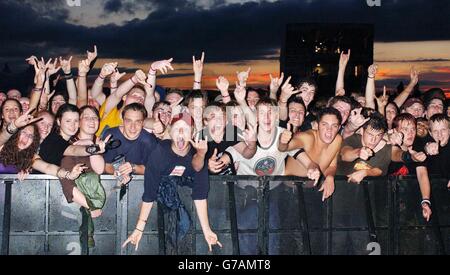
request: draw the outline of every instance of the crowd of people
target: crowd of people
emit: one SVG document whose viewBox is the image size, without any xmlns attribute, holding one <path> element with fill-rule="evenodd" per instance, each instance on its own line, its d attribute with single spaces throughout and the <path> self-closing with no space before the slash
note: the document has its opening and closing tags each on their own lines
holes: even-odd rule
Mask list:
<svg viewBox="0 0 450 275">
<path fill-rule="evenodd" d="M 321 97 L 316 83 L 310 79 L 303 79 L 295 83 L 281 73 L 279 77 L 270 76 L 267 89 L 257 89 L 247 86 L 250 69 L 237 73 L 235 88 L 231 90 L 229 80 L 220 75 L 215 83 L 220 94 L 211 101 L 201 87 L 205 56 L 203 52 L 200 59 L 192 58 L 194 76 L 193 89 L 188 92 L 175 89 L 156 89 L 156 76 L 174 70 L 171 59 L 153 62 L 147 73 L 139 69 L 125 81 L 125 73 L 119 71 L 117 62 L 104 64 L 92 85 L 88 85 L 87 77 L 97 59 L 97 47 L 78 63 L 76 76 L 69 58 L 57 58 L 46 61 L 32 56 L 26 60 L 35 70 L 34 87 L 31 91 L 10 90 L 6 93 L 1 92 L 0 173 L 17 174 L 21 181 L 30 173 L 42 173 L 59 177 L 65 197 L 69 203 L 78 203 L 92 226 L 92 218 L 100 216 L 106 200 L 105 191 L 100 180 L 100 174 L 113 174 L 117 178 L 119 189 L 132 181 L 133 175 L 144 175 L 144 189 L 139 217 L 135 229 L 124 244 L 132 243 L 137 249 L 154 202 L 160 202 L 178 225 L 169 236 L 173 240 L 183 237 L 189 229 L 189 216 L 176 191 L 178 185 L 192 187 L 192 196 L 205 239 L 209 246 L 221 244 L 209 225 L 208 212 L 208 175 L 292 175 L 308 178 L 319 186 L 323 201 L 333 195 L 336 175 L 347 175 L 349 184 L 359 184 L 367 177 L 416 174 L 423 200 L 416 202 L 422 209 L 423 217 L 428 221 L 432 215 L 430 175 L 446 178 L 450 189 L 449 112 L 444 92 L 437 87 L 418 94 L 414 91 L 419 81 L 419 72 L 411 67 L 410 83 L 400 93 L 376 86 L 378 67 L 374 64 L 368 68 L 366 91 L 346 91 L 344 83 L 346 67 L 350 58 L 350 50 L 340 53 L 338 77 L 334 96 L 330 98 Z M 93 242 L 93 229 L 91 225 L 88 236 L 89 241 Z M 239 186 L 255 184 L 247 181 Z"/>
</svg>

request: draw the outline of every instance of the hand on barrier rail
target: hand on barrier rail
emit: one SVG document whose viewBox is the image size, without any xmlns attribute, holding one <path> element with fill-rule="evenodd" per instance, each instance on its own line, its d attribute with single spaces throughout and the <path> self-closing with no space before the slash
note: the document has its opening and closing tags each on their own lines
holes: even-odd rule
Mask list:
<svg viewBox="0 0 450 275">
<path fill-rule="evenodd" d="M 314 163 L 315 164 L 311 164 L 309 168 L 308 166 L 307 173 L 307 177 L 312 180 L 314 180 L 314 186 L 316 186 L 321 176 L 320 168 Z"/>
<path fill-rule="evenodd" d="M 321 188 L 319 190 L 320 192 L 323 191 L 322 201 L 324 201 L 334 193 L 335 184 L 334 182 L 334 178 L 332 177 L 326 177 L 322 184 Z"/>
<path fill-rule="evenodd" d="M 348 176 L 348 182 L 353 182 L 359 184 L 360 184 L 363 179 L 367 176 L 367 170 L 358 170 L 360 171 L 356 171 L 349 175 Z"/>
</svg>

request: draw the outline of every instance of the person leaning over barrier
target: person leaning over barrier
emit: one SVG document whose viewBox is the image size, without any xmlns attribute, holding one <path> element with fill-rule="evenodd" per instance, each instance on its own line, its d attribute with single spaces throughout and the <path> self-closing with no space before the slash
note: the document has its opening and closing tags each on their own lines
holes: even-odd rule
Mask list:
<svg viewBox="0 0 450 275">
<path fill-rule="evenodd" d="M 143 130 L 144 120 L 147 116 L 147 112 L 143 104 L 133 103 L 124 107 L 122 112 L 123 124 L 122 126 L 111 128 L 105 131 L 104 135 L 107 136 L 112 135 L 116 141 L 118 139 L 122 144 L 117 148 L 109 150 L 105 153 L 104 158 L 106 163 L 105 168 L 105 172 L 109 174 L 114 174 L 122 185 L 128 183 L 131 179 L 131 174 L 144 175 L 145 171 L 145 166 L 151 153 L 155 148 L 158 141 L 154 135 Z M 123 156 L 124 162 L 115 168 L 114 163 L 119 156 Z"/>
<path fill-rule="evenodd" d="M 430 117 L 429 124 L 429 131 L 431 136 L 425 146 L 425 151 L 428 156 L 428 160 L 427 167 L 429 173 L 435 175 L 439 175 L 448 180 L 447 188 L 450 188 L 450 150 L 449 141 L 450 131 L 449 127 L 450 125 L 449 118 L 444 114 L 436 114 Z"/>
<path fill-rule="evenodd" d="M 82 164 L 76 165 L 71 171 L 63 169 L 55 165 L 43 161 L 37 154 L 40 139 L 38 130 L 35 124 L 40 118 L 33 118 L 30 114 L 35 110 L 31 109 L 30 110 L 9 123 L 0 133 L 0 173 L 18 173 L 19 180 L 22 181 L 26 178 L 32 168 L 46 174 L 62 178 L 76 179 L 83 172 L 84 168 Z"/>
<path fill-rule="evenodd" d="M 338 160 L 338 164 L 337 175 L 344 175 L 348 176 L 348 181 L 351 182 L 359 183 L 367 176 L 373 177 L 385 175 L 388 173 L 388 168 L 391 161 L 391 154 L 392 146 L 382 139 L 387 131 L 387 123 L 384 117 L 378 113 L 374 113 L 370 116 L 370 120 L 363 126 L 362 134 L 355 134 L 344 140 L 342 146 Z"/>
<path fill-rule="evenodd" d="M 282 152 L 300 149 L 300 152 L 306 152 L 306 155 L 311 159 L 314 164 L 318 165 L 325 178 L 319 191 L 323 191 L 322 201 L 326 199 L 332 195 L 335 187 L 334 178 L 337 168 L 337 160 L 342 141 L 342 137 L 338 133 L 342 120 L 341 115 L 337 109 L 328 107 L 320 110 L 317 116 L 318 130 L 309 130 L 305 132 L 301 132 L 292 137 L 292 133 L 287 130 L 281 134 L 287 137 L 280 138 L 278 149 Z M 306 174 L 305 167 L 302 163 L 292 162 L 288 162 L 286 168 L 293 172 L 292 175 L 303 176 Z"/>
<path fill-rule="evenodd" d="M 144 192 L 142 198 L 143 201 L 135 230 L 124 243 L 122 247 L 126 247 L 128 243 L 135 245 L 137 250 L 154 202 L 158 201 L 158 206 L 162 206 L 165 211 L 169 212 L 169 239 L 173 244 L 184 237 L 190 228 L 190 217 L 177 192 L 177 185 L 192 187 L 192 198 L 194 201 L 202 230 L 210 251 L 213 245 L 217 245 L 222 246 L 218 239 L 216 234 L 211 230 L 208 217 L 207 200 L 209 188 L 207 164 L 203 161 L 201 166 L 195 168 L 194 164 L 197 154 L 205 154 L 207 149 L 207 145 L 205 140 L 200 140 L 192 141 L 192 135 L 194 123 L 190 115 L 186 113 L 181 113 L 173 118 L 170 129 L 170 135 L 173 140 L 164 140 L 159 143 L 157 147 L 152 153 L 148 161 L 144 179 Z"/>
<path fill-rule="evenodd" d="M 390 141 L 393 146 L 392 155 L 392 161 L 389 168 L 389 173 L 393 175 L 412 175 L 416 174 L 422 197 L 421 205 L 423 217 L 429 222 L 432 212 L 430 207 L 431 205 L 430 198 L 431 194 L 431 190 L 426 160 L 428 156 L 423 152 L 418 152 L 413 149 L 414 142 L 416 137 L 416 118 L 411 114 L 407 113 L 403 113 L 396 116 L 393 122 L 394 132 L 389 136 Z"/>
</svg>

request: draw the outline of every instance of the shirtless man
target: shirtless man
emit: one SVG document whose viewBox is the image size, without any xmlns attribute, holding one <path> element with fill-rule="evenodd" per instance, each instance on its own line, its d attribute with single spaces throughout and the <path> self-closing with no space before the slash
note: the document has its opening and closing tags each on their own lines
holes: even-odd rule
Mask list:
<svg viewBox="0 0 450 275">
<path fill-rule="evenodd" d="M 338 133 L 342 119 L 339 111 L 333 108 L 324 108 L 319 113 L 317 117 L 318 126 L 318 130 L 310 130 L 296 134 L 291 140 L 292 133 L 287 130 L 282 133 L 278 147 L 281 152 L 289 151 L 297 149 L 303 149 L 312 161 L 319 165 L 321 173 L 326 177 L 319 191 L 323 191 L 322 201 L 331 196 L 334 191 L 334 177 L 336 173 L 337 165 L 337 159 L 343 138 Z M 305 175 L 307 172 L 305 167 L 298 162 L 288 161 L 286 168 L 286 175 L 290 174 L 298 176 Z"/>
</svg>

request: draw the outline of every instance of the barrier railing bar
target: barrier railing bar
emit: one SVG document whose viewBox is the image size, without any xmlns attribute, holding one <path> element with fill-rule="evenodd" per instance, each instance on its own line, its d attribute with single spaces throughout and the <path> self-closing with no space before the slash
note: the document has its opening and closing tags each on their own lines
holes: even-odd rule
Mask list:
<svg viewBox="0 0 450 275">
<path fill-rule="evenodd" d="M 158 216 L 157 223 L 158 229 L 159 249 L 159 255 L 166 255 L 166 247 L 165 230 L 165 226 L 164 213 L 162 207 L 161 208 L 158 202 L 157 207 L 157 212 Z"/>
<path fill-rule="evenodd" d="M 239 235 L 237 219 L 236 206 L 235 189 L 234 191 L 235 186 L 235 182 L 227 182 L 228 192 L 228 196 L 230 223 L 231 231 L 232 247 L 233 255 L 240 255 L 239 239 Z"/>
<path fill-rule="evenodd" d="M 298 204 L 299 210 L 299 218 L 302 235 L 304 251 L 307 255 L 311 255 L 312 253 L 311 248 L 310 237 L 310 233 L 309 229 L 305 202 L 303 188 L 303 184 L 299 182 L 295 183 L 297 188 Z"/>
<path fill-rule="evenodd" d="M 333 218 L 333 198 L 331 197 L 326 200 L 327 218 L 327 228 L 326 226 L 327 232 L 327 253 L 328 255 L 332 255 L 332 238 L 333 228 L 332 224 Z"/>
<path fill-rule="evenodd" d="M 11 208 L 12 188 L 12 184 L 15 183 L 11 180 L 6 180 L 4 181 L 5 187 L 4 207 L 3 226 L 2 245 L 1 254 L 4 255 L 9 255 L 9 243 L 10 237 L 11 215 Z"/>
<path fill-rule="evenodd" d="M 49 200 L 50 194 L 50 180 L 46 180 L 45 183 L 45 213 L 44 222 L 45 230 L 44 228 L 45 234 L 45 239 L 44 252 L 47 253 L 49 252 L 49 237 L 48 233 L 49 229 L 49 204 L 50 204 Z"/>
<path fill-rule="evenodd" d="M 445 244 L 444 242 L 440 228 L 440 223 L 439 218 L 438 207 L 432 207 L 433 212 L 434 215 L 431 216 L 431 221 L 433 229 L 438 241 L 440 250 L 441 251 L 441 255 L 447 255 Z M 430 199 L 432 203 L 432 206 L 436 206 L 435 201 L 433 197 L 430 198 Z"/>
<path fill-rule="evenodd" d="M 366 213 L 366 218 L 368 225 L 369 237 L 371 242 L 378 242 L 377 238 L 377 234 L 374 221 L 371 203 L 369 191 L 368 186 L 368 182 L 364 181 L 362 184 L 364 196 L 364 200 Z"/>
</svg>

